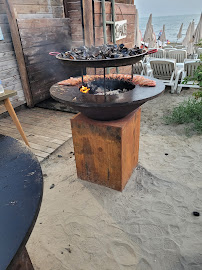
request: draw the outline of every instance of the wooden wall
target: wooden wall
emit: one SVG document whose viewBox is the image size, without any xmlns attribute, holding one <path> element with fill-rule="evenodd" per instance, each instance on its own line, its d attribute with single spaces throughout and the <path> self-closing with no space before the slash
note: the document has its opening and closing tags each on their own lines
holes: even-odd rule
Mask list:
<svg viewBox="0 0 202 270">
<path fill-rule="evenodd" d="M 124 39 L 119 40 L 115 43 L 119 44 L 124 43 L 126 47 L 130 48 L 134 47 L 134 34 L 135 24 L 136 8 L 134 4 L 126 4 L 126 0 L 123 0 L 124 3 L 115 3 L 115 7 L 116 21 L 123 20 L 127 20 L 127 37 Z M 94 22 L 95 40 L 95 44 L 96 46 L 104 44 L 103 31 L 102 14 L 101 1 L 95 1 L 94 4 Z M 106 20 L 111 20 L 111 2 L 109 1 L 110 2 L 106 2 L 105 6 L 106 14 Z M 110 26 L 107 26 L 107 41 L 108 43 L 112 43 L 111 36 L 111 30 Z M 131 67 L 120 67 L 119 70 L 120 73 L 130 73 L 131 71 Z M 115 69 L 111 69 L 110 73 L 111 72 L 115 72 Z"/>
<path fill-rule="evenodd" d="M 20 76 L 13 46 L 7 17 L 4 2 L 4 0 L 0 0 L 0 24 L 5 40 L 0 42 L 0 78 L 2 81 L 5 88 L 15 90 L 17 91 L 17 96 L 10 99 L 14 107 L 19 106 L 26 103 L 22 86 Z M 13 6 L 15 11 L 16 18 L 23 18 L 27 19 L 36 18 L 64 18 L 64 13 L 63 0 L 10 0 L 10 2 Z M 4 106 L 0 106 L 0 114 L 5 111 Z"/>
<path fill-rule="evenodd" d="M 3 0 L 0 0 L 0 24 L 4 37 L 4 41 L 0 41 L 0 80 L 2 80 L 3 86 L 8 89 L 15 90 L 17 91 L 17 96 L 16 96 L 10 99 L 14 107 L 21 105 L 25 103 L 24 93 L 22 87 L 20 76 L 16 59 L 15 55 L 11 38 L 10 29 L 8 22 L 5 8 L 3 2 Z M 0 105 L 0 113 L 4 112 L 5 110 L 4 106 Z"/>
<path fill-rule="evenodd" d="M 117 41 L 118 44 L 123 43 L 128 47 L 130 47 L 134 46 L 134 37 L 135 21 L 136 9 L 135 5 L 116 3 L 115 5 L 116 21 L 123 20 L 127 20 L 127 37 L 124 39 Z M 103 44 L 103 34 L 102 15 L 101 2 L 99 1 L 95 1 L 94 8 L 94 12 L 95 32 L 95 45 L 99 45 Z M 111 20 L 111 4 L 110 2 L 106 2 L 105 6 L 106 14 L 106 20 Z M 107 38 L 109 44 L 111 41 L 111 33 L 110 26 L 107 26 Z"/>
<path fill-rule="evenodd" d="M 62 65 L 61 61 L 56 59 L 55 56 L 49 55 L 49 52 L 63 52 L 71 48 L 71 36 L 69 18 L 45 18 L 41 19 L 17 19 L 19 30 L 20 36 L 22 44 L 29 81 L 34 105 L 41 101 L 45 99 L 50 97 L 49 91 L 51 86 L 58 81 L 66 79 L 67 77 L 77 75 L 76 71 L 68 67 Z"/>
<path fill-rule="evenodd" d="M 13 0 L 9 1 L 13 4 L 16 14 L 17 18 L 22 19 L 26 19 L 26 18 L 30 19 L 35 18 L 60 18 L 64 17 L 64 15 L 63 0 Z"/>
<path fill-rule="evenodd" d="M 82 11 L 81 0 L 64 0 L 64 3 L 65 15 L 70 21 L 70 25 L 72 40 L 72 46 L 75 47 L 83 45 L 83 27 L 82 22 L 83 24 L 82 17 Z"/>
</svg>

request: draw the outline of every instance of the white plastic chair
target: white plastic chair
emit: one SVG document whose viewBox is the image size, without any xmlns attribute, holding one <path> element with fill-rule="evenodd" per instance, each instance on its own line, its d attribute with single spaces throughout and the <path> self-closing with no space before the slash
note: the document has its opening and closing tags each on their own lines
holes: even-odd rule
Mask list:
<svg viewBox="0 0 202 270">
<path fill-rule="evenodd" d="M 159 48 L 157 52 L 150 55 L 150 58 L 165 58 L 165 51 L 166 50 L 162 49 Z M 153 49 L 148 49 L 151 50 Z"/>
<path fill-rule="evenodd" d="M 152 71 L 148 70 L 147 64 L 144 64 L 142 60 L 133 65 L 133 74 L 143 75 L 150 76 L 150 72 Z"/>
<path fill-rule="evenodd" d="M 184 70 L 183 70 L 180 84 L 178 84 L 177 91 L 178 95 L 181 91 L 183 86 L 184 87 L 188 87 L 199 88 L 199 87 L 200 86 L 195 83 L 197 82 L 189 81 L 185 84 L 183 84 L 181 83 L 185 80 L 183 79 L 188 76 L 193 77 L 194 75 L 194 73 L 200 64 L 201 63 L 200 59 L 194 60 L 190 60 L 186 59 L 184 63 Z"/>
<path fill-rule="evenodd" d="M 165 48 L 163 49 L 168 48 L 173 48 L 173 46 L 171 45 L 167 45 L 163 47 Z"/>
<path fill-rule="evenodd" d="M 176 45 L 175 48 L 178 49 L 185 49 L 185 46 L 183 45 Z"/>
<path fill-rule="evenodd" d="M 168 53 L 168 58 L 171 59 L 176 59 L 176 62 L 179 63 L 184 63 L 184 61 L 187 57 L 187 51 L 185 50 L 177 49 L 175 50 L 170 50 Z"/>
<path fill-rule="evenodd" d="M 197 48 L 197 49 L 198 59 L 202 53 L 202 48 Z"/>
<path fill-rule="evenodd" d="M 168 58 L 168 55 L 169 51 L 174 50 L 176 50 L 176 48 L 164 48 L 165 54 L 165 58 Z"/>
<path fill-rule="evenodd" d="M 156 59 L 150 61 L 150 65 L 152 70 L 151 75 L 152 76 L 155 78 L 162 80 L 165 85 L 170 86 L 171 86 L 171 93 L 174 93 L 177 89 L 177 87 L 180 75 L 182 72 L 182 70 L 177 70 L 176 65 L 176 60 L 174 59 Z"/>
</svg>

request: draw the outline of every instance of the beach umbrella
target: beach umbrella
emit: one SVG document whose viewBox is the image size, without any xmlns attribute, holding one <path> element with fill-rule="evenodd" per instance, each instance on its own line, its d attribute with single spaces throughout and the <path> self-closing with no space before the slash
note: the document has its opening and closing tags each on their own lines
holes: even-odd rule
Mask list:
<svg viewBox="0 0 202 270">
<path fill-rule="evenodd" d="M 194 44 L 200 43 L 199 42 L 201 38 L 202 40 L 202 12 L 200 18 L 200 19 L 198 24 L 195 30 L 194 35 Z"/>
<path fill-rule="evenodd" d="M 195 28 L 194 19 L 191 24 L 190 31 L 190 36 L 187 48 L 187 53 L 189 54 L 193 54 L 194 52 L 194 36 Z"/>
<path fill-rule="evenodd" d="M 154 47 L 156 44 L 156 37 L 153 29 L 152 20 L 152 14 L 150 14 L 149 19 L 147 23 L 146 29 L 144 34 L 144 38 L 143 39 L 144 43 L 148 43 L 148 47 Z"/>
<path fill-rule="evenodd" d="M 177 36 L 177 40 L 178 40 L 183 37 L 182 36 L 183 23 L 182 23 L 178 33 Z"/>
<path fill-rule="evenodd" d="M 141 35 L 139 27 L 139 17 L 138 10 L 136 10 L 135 26 L 135 44 L 137 47 L 141 47 Z"/>
<path fill-rule="evenodd" d="M 186 47 L 187 47 L 190 40 L 191 28 L 192 23 L 190 23 L 186 32 L 185 38 L 183 39 L 182 44 L 183 45 Z"/>
<path fill-rule="evenodd" d="M 163 29 L 162 33 L 160 37 L 160 42 L 161 40 L 162 44 L 165 42 L 166 42 L 165 27 L 165 25 L 163 25 Z"/>
</svg>

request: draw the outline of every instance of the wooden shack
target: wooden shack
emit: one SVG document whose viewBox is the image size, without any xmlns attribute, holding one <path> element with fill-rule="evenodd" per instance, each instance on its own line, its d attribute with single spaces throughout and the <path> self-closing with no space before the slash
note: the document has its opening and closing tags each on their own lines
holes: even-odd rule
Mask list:
<svg viewBox="0 0 202 270">
<path fill-rule="evenodd" d="M 14 107 L 26 104 L 31 107 L 43 100 L 49 98 L 49 89 L 52 84 L 69 76 L 79 74 L 79 70 L 64 70 L 62 66 L 54 57 L 48 54 L 52 51 L 64 51 L 69 49 L 74 46 L 85 45 L 86 46 L 104 44 L 101 1 L 93 0 L 0 0 L 0 25 L 4 38 L 0 43 L 0 78 L 5 88 L 17 91 L 17 95 L 11 100 Z M 133 0 L 115 0 L 115 7 L 116 21 L 123 20 L 127 20 L 127 37 L 121 40 L 116 43 L 123 43 L 130 47 L 134 46 L 134 35 L 136 8 Z M 111 1 L 105 1 L 106 20 L 111 20 Z M 107 42 L 111 44 L 112 38 L 111 27 L 107 25 Z M 4 112 L 4 108 L 0 106 L 0 113 Z"/>
</svg>

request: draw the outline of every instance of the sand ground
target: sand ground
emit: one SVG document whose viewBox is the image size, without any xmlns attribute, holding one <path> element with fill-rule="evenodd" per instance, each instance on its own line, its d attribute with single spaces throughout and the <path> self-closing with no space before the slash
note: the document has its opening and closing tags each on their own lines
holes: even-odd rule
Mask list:
<svg viewBox="0 0 202 270">
<path fill-rule="evenodd" d="M 170 126 L 163 124 L 162 117 L 177 104 L 190 96 L 193 90 L 185 90 L 179 95 L 172 95 L 167 91 L 160 97 L 143 105 L 142 110 L 139 166 L 133 173 L 126 187 L 122 193 L 77 179 L 73 150 L 72 138 L 70 139 L 46 160 L 41 164 L 44 175 L 44 195 L 41 210 L 35 227 L 27 245 L 28 250 L 36 270 L 154 270 L 202 270 L 202 217 L 194 217 L 191 212 L 195 211 L 202 212 L 202 136 L 194 135 L 190 137 L 186 137 L 183 126 Z M 54 188 L 50 189 L 51 184 L 55 184 Z"/>
</svg>

